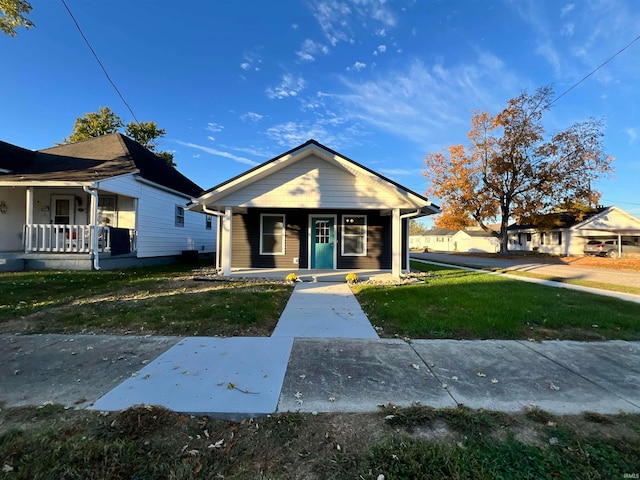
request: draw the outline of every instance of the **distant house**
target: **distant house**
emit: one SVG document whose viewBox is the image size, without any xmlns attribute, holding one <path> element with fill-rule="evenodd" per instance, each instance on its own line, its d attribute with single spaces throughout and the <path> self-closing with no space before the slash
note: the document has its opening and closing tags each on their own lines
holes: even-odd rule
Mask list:
<svg viewBox="0 0 640 480">
<path fill-rule="evenodd" d="M 52 268 L 73 269 L 112 268 L 176 256 L 187 250 L 210 254 L 216 250 L 216 226 L 211 217 L 186 210 L 185 205 L 203 189 L 136 142 L 120 134 L 111 134 L 36 152 L 0 141 L 0 269 L 11 270 Z"/>
<path fill-rule="evenodd" d="M 279 268 L 295 271 L 299 269 L 314 270 L 388 269 L 397 277 L 408 267 L 408 219 L 439 213 L 439 208 L 420 195 L 313 140 L 298 146 L 203 193 L 189 205 L 189 209 L 215 215 L 219 222 L 221 271 L 227 275 L 234 269 L 249 268 Z"/>
<path fill-rule="evenodd" d="M 454 247 L 452 239 L 457 232 L 457 230 L 442 228 L 433 228 L 420 234 L 410 236 L 410 248 L 414 249 L 445 252 L 454 251 Z"/>
<path fill-rule="evenodd" d="M 461 252 L 467 252 L 471 253 L 475 252 L 494 253 L 498 252 L 500 248 L 498 239 L 481 229 L 469 229 L 456 232 L 451 239 L 454 251 Z"/>
<path fill-rule="evenodd" d="M 582 255 L 585 244 L 590 240 L 596 240 L 617 239 L 621 242 L 628 241 L 638 244 L 640 239 L 640 220 L 627 212 L 615 206 L 599 207 L 590 212 L 579 215 L 563 212 L 558 212 L 543 216 L 536 224 L 513 224 L 508 227 L 509 243 L 509 249 L 516 251 L 537 251 L 543 253 L 566 256 L 573 255 Z"/>
</svg>

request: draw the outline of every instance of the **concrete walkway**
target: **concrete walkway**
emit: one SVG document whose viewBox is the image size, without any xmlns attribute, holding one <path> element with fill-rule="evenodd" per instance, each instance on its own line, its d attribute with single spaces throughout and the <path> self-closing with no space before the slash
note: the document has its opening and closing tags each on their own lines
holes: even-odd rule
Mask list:
<svg viewBox="0 0 640 480">
<path fill-rule="evenodd" d="M 379 339 L 345 283 L 298 283 L 271 338 L 137 337 L 77 335 L 0 335 L 0 400 L 6 407 L 54 402 L 77 409 L 118 410 L 137 404 L 161 405 L 181 412 L 235 419 L 286 411 L 321 412 L 357 412 L 377 410 L 380 404 L 410 405 L 415 402 L 434 407 L 451 407 L 461 404 L 472 407 L 515 412 L 532 405 L 561 415 L 591 410 L 599 413 L 640 412 L 640 342 L 562 342 L 419 340 Z"/>
<path fill-rule="evenodd" d="M 354 338 L 375 339 L 379 338 L 349 287 L 344 281 L 340 283 L 298 283 L 284 310 L 272 335 L 274 337 Z"/>
</svg>

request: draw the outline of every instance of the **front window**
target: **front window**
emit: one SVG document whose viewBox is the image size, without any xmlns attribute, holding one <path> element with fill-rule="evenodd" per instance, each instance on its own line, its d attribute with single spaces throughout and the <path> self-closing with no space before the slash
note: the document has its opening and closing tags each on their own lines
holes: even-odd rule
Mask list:
<svg viewBox="0 0 640 480">
<path fill-rule="evenodd" d="M 212 228 L 212 215 L 206 215 L 205 218 L 205 229 L 207 230 L 211 230 Z"/>
<path fill-rule="evenodd" d="M 366 256 L 367 250 L 367 235 L 367 216 L 361 215 L 343 216 L 342 237 L 342 256 Z"/>
<path fill-rule="evenodd" d="M 260 255 L 284 255 L 285 251 L 285 216 L 282 214 L 261 214 L 260 231 Z"/>
</svg>

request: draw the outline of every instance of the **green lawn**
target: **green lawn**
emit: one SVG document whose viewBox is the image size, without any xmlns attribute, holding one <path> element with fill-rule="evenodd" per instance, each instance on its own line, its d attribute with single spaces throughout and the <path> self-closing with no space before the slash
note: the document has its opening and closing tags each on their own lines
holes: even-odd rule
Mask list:
<svg viewBox="0 0 640 480">
<path fill-rule="evenodd" d="M 151 333 L 173 335 L 267 336 L 271 334 L 292 291 L 292 287 L 281 282 L 197 282 L 193 280 L 192 266 L 184 265 L 165 266 L 117 271 L 85 272 L 25 272 L 0 274 L 0 331 L 32 333 L 75 333 L 79 332 L 108 333 Z"/>
<path fill-rule="evenodd" d="M 362 285 L 354 287 L 357 298 L 373 324 L 382 328 L 381 335 L 386 336 L 398 335 L 413 338 L 502 339 L 564 339 L 587 340 L 612 339 L 640 340 L 640 305 L 612 298 L 559 288 L 549 287 L 483 273 L 413 262 L 411 266 L 425 272 L 425 283 L 401 286 L 384 286 Z"/>
</svg>

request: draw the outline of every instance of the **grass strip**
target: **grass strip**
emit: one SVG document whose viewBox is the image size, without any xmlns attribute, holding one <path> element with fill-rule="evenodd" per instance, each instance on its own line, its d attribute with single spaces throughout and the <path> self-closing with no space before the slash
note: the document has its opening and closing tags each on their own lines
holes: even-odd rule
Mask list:
<svg viewBox="0 0 640 480">
<path fill-rule="evenodd" d="M 597 340 L 613 339 L 640 340 L 640 304 L 587 293 L 524 282 L 485 273 L 414 262 L 411 266 L 425 273 L 424 283 L 398 286 L 357 285 L 353 289 L 363 309 L 373 324 L 381 329 L 380 334 L 389 337 L 397 335 L 413 338 L 494 339 L 552 339 Z"/>
</svg>

